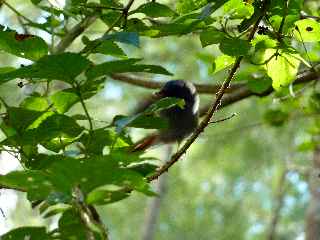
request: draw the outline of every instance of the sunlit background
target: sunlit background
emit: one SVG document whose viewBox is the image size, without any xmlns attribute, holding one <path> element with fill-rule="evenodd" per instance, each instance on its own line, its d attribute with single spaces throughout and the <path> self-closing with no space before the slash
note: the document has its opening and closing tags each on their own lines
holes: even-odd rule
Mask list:
<svg viewBox="0 0 320 240">
<path fill-rule="evenodd" d="M 155 239 L 171 240 L 176 239 L 195 240 L 267 239 L 275 212 L 279 202 L 279 188 L 283 187 L 283 191 L 277 228 L 278 239 L 298 240 L 304 239 L 305 212 L 309 202 L 308 175 L 305 170 L 311 166 L 312 151 L 299 151 L 299 145 L 311 136 L 307 131 L 313 121 L 310 117 L 306 117 L 302 113 L 309 92 L 306 90 L 302 99 L 289 97 L 285 99 L 274 95 L 263 99 L 254 97 L 235 104 L 220 111 L 216 115 L 217 119 L 229 116 L 233 113 L 238 113 L 232 119 L 209 126 L 187 153 L 167 174 L 160 197 L 159 214 L 155 228 Z M 197 35 L 189 35 L 181 37 L 170 37 L 159 39 L 142 38 L 141 47 L 137 48 L 123 44 L 120 45 L 129 57 L 141 57 L 145 63 L 161 65 L 173 73 L 175 79 L 184 79 L 198 83 L 221 83 L 226 75 L 227 71 L 212 75 L 211 67 L 212 58 L 220 54 L 216 47 L 202 48 Z M 110 232 L 113 239 L 142 239 L 147 224 L 147 214 L 150 209 L 150 203 L 153 199 L 134 192 L 132 196 L 120 202 L 98 208 Z M 88 102 L 89 110 L 93 117 L 95 126 L 102 125 L 101 121 L 110 122 L 116 114 L 129 114 L 141 99 L 152 91 L 108 79 L 103 90 Z M 0 235 L 17 226 L 45 225 L 52 229 L 57 225 L 57 217 L 43 220 L 37 209 L 32 209 L 24 194 L 2 189 L 0 193 Z M 38 90 L 36 86 L 28 85 L 22 89 L 17 86 L 17 80 L 0 86 L 0 95 L 10 104 L 16 104 L 33 92 Z M 268 109 L 280 107 L 288 108 L 292 116 L 284 126 L 278 128 L 270 126 L 263 120 L 263 115 Z M 47 13 L 40 11 L 27 0 L 8 0 L 9 3 L 25 16 L 39 23 L 46 21 Z M 15 13 L 6 6 L 2 6 L 0 13 L 0 24 L 12 28 L 21 33 L 25 31 Z M 2 152 L 0 162 L 0 175 L 21 167 L 18 161 L 8 153 Z M 29 61 L 0 53 L 1 66 L 17 66 L 30 63 Z M 99 20 L 84 33 L 92 39 L 105 31 L 106 26 Z M 168 154 L 166 146 L 153 148 L 149 154 L 164 160 Z M 50 46 L 52 40 L 47 33 L 27 27 L 30 33 L 42 36 Z M 90 57 L 96 62 L 100 62 L 112 59 L 112 57 L 96 54 Z M 82 43 L 79 37 L 68 51 L 78 51 Z M 64 0 L 50 0 L 49 3 L 59 8 L 64 8 Z M 159 75 L 145 75 L 156 81 L 165 81 L 170 79 Z M 141 130 L 132 130 L 134 139 L 138 139 L 146 133 Z M 201 104 L 209 103 L 213 96 L 201 96 Z M 78 105 L 70 110 L 71 114 L 82 110 Z M 176 1 L 165 1 L 174 7 Z M 315 5 L 319 8 L 318 1 L 310 1 Z M 174 144 L 172 152 L 178 148 Z M 58 43 L 57 37 L 53 40 Z"/>
</svg>

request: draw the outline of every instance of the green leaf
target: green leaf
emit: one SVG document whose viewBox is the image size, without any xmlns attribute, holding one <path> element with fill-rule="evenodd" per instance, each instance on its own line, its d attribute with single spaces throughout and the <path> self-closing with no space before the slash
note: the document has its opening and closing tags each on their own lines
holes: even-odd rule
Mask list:
<svg viewBox="0 0 320 240">
<path fill-rule="evenodd" d="M 12 127 L 19 131 L 23 131 L 27 128 L 33 123 L 41 116 L 46 112 L 42 111 L 38 111 L 30 110 L 23 108 L 10 107 L 7 109 L 8 115 L 7 124 Z"/>
<path fill-rule="evenodd" d="M 0 26 L 0 49 L 16 56 L 28 59 L 35 61 L 48 54 L 48 47 L 45 41 L 39 37 L 34 35 L 23 34 L 19 34 L 13 30 L 7 29 L 1 25 Z"/>
<path fill-rule="evenodd" d="M 308 100 L 309 106 L 309 107 L 313 112 L 318 113 L 320 112 L 320 92 L 317 91 L 315 92 L 310 96 Z"/>
<path fill-rule="evenodd" d="M 184 108 L 185 103 L 183 99 L 179 98 L 170 97 L 166 97 L 157 101 L 147 108 L 144 112 L 144 114 L 148 114 L 160 111 L 161 110 L 173 107 L 174 106 L 179 106 L 180 108 Z"/>
<path fill-rule="evenodd" d="M 59 80 L 64 81 L 70 83 L 72 83 L 77 76 L 87 69 L 91 62 L 79 54 L 71 53 L 61 53 L 63 54 L 45 56 L 35 63 L 31 65 L 22 67 L 16 70 L 5 73 L 0 73 L 0 84 L 10 80 L 17 78 L 34 78 L 38 79 Z"/>
<path fill-rule="evenodd" d="M 289 118 L 289 114 L 288 113 L 283 111 L 284 110 L 276 109 L 271 109 L 264 113 L 264 120 L 270 125 L 276 127 L 282 126 L 288 119 Z"/>
<path fill-rule="evenodd" d="M 266 68 L 268 76 L 270 76 L 272 80 L 272 84 L 273 88 L 277 91 L 281 90 L 281 88 L 288 86 L 295 78 L 298 71 L 299 63 L 300 65 L 299 55 L 297 54 L 293 54 L 285 52 L 280 50 L 277 56 L 272 57 L 274 54 L 278 53 L 276 49 L 266 49 L 264 59 L 267 60 L 271 58 L 271 57 L 273 58 L 266 64 Z"/>
<path fill-rule="evenodd" d="M 93 52 L 95 53 L 99 53 L 107 55 L 123 57 L 126 57 L 126 55 L 124 51 L 115 43 L 111 41 L 104 41 L 103 43 L 96 48 L 95 48 Z"/>
<path fill-rule="evenodd" d="M 262 10 L 262 4 L 266 4 L 265 2 L 257 1 L 253 1 L 252 6 L 253 4 L 254 9 L 254 13 L 252 14 L 250 18 L 246 18 L 242 19 L 241 23 L 238 26 L 239 33 L 240 32 L 242 32 L 246 30 L 256 22 L 263 13 Z"/>
<path fill-rule="evenodd" d="M 157 74 L 172 75 L 172 74 L 162 67 L 160 66 L 152 65 L 134 64 L 138 61 L 140 61 L 140 59 L 128 59 L 124 60 L 112 61 L 107 62 L 97 65 L 94 66 L 87 71 L 86 74 L 88 78 L 94 78 L 106 75 L 109 75 L 113 73 L 135 72 L 144 72 Z"/>
<path fill-rule="evenodd" d="M 61 91 L 59 91 L 50 96 L 50 99 L 57 111 L 62 114 L 66 112 L 75 104 L 80 101 L 80 99 L 74 89 L 68 88 L 70 89 L 65 89 Z"/>
<path fill-rule="evenodd" d="M 304 152 L 309 151 L 314 151 L 318 145 L 319 143 L 318 141 L 312 140 L 308 139 L 310 140 L 306 140 L 301 143 L 297 146 L 298 151 Z"/>
<path fill-rule="evenodd" d="M 61 160 L 52 162 L 44 171 L 37 170 L 15 171 L 8 174 L 0 176 L 0 184 L 7 187 L 12 188 L 19 189 L 28 193 L 29 200 L 40 200 L 47 199 L 48 204 L 67 203 L 71 200 L 72 189 L 76 186 L 81 186 L 81 191 L 86 195 L 96 188 L 109 184 L 121 187 L 127 187 L 131 189 L 136 190 L 149 195 L 154 193 L 152 193 L 148 184 L 142 175 L 132 170 L 123 168 L 120 163 L 124 159 L 109 155 L 101 157 L 94 157 L 87 159 L 68 158 L 61 156 Z"/>
<path fill-rule="evenodd" d="M 31 110 L 38 111 L 46 111 L 48 108 L 49 107 L 47 99 L 38 95 L 34 94 L 35 95 L 26 98 L 20 105 L 20 107 Z"/>
<path fill-rule="evenodd" d="M 28 194 L 28 200 L 42 200 L 46 198 L 49 194 L 52 189 L 52 184 L 48 180 L 47 176 L 43 172 L 36 170 L 28 170 L 26 171 L 14 171 L 9 173 L 5 175 L 0 175 L 0 184 L 9 188 L 17 189 L 22 191 L 26 191 Z"/>
<path fill-rule="evenodd" d="M 213 73 L 219 72 L 220 71 L 228 67 L 234 63 L 235 61 L 235 57 L 230 56 L 226 55 L 221 55 L 216 58 L 215 58 L 213 63 L 212 65 L 212 69 Z"/>
<path fill-rule="evenodd" d="M 282 32 L 285 34 L 289 32 L 291 32 L 292 27 L 294 27 L 294 23 L 298 20 L 300 19 L 300 13 L 303 9 L 302 8 L 304 4 L 304 0 L 296 0 L 286 1 L 286 2 L 282 0 L 271 0 L 273 1 L 269 1 L 270 5 L 268 8 L 268 13 L 269 11 L 270 16 L 269 20 L 274 29 L 279 29 L 280 26 L 283 18 L 285 15 L 285 19 Z M 288 6 L 286 10 L 284 10 L 284 4 L 288 2 Z"/>
<path fill-rule="evenodd" d="M 200 33 L 200 40 L 203 48 L 204 47 L 205 47 L 212 44 L 216 44 L 220 43 L 224 41 L 226 37 L 225 38 L 225 34 L 218 30 L 214 28 L 210 28 L 205 30 Z"/>
<path fill-rule="evenodd" d="M 121 168 L 117 160 L 112 159 L 110 156 L 104 156 L 102 157 L 93 157 L 89 159 L 67 159 L 64 161 L 58 161 L 52 164 L 48 170 L 50 174 L 49 178 L 55 188 L 61 192 L 70 195 L 73 187 L 80 185 L 84 194 L 87 194 L 96 188 L 101 186 L 110 184 L 122 187 L 128 187 L 147 194 L 150 192 L 149 187 L 143 176 L 129 169 Z"/>
<path fill-rule="evenodd" d="M 168 122 L 166 119 L 156 116 L 157 113 L 164 109 L 170 108 L 176 105 L 183 109 L 185 103 L 183 99 L 175 98 L 163 98 L 149 106 L 144 112 L 131 116 L 116 116 L 113 121 L 113 123 L 116 127 L 117 132 L 121 132 L 126 127 L 142 128 L 149 129 L 164 129 L 168 127 Z"/>
<path fill-rule="evenodd" d="M 177 11 L 180 13 L 185 14 L 183 13 L 188 13 L 192 11 L 196 10 L 206 5 L 207 4 L 207 0 L 179 0 L 176 5 Z"/>
<path fill-rule="evenodd" d="M 39 126 L 37 129 L 37 133 L 39 137 L 41 136 L 42 141 L 51 140 L 49 139 L 58 138 L 62 137 L 61 138 L 61 140 L 64 141 L 64 138 L 74 138 L 78 136 L 82 133 L 83 129 L 83 127 L 79 126 L 74 119 L 65 115 L 59 114 L 55 114 L 51 116 L 50 116 L 43 121 Z M 56 140 L 60 141 L 60 139 Z"/>
<path fill-rule="evenodd" d="M 78 213 L 75 209 L 70 209 L 63 213 L 58 223 L 59 234 L 61 235 L 61 239 L 87 239 L 86 231 L 83 227 L 83 225 L 80 219 L 80 217 Z"/>
<path fill-rule="evenodd" d="M 320 40 L 320 23 L 312 19 L 304 19 L 295 22 L 295 26 L 294 34 L 296 39 L 303 42 L 319 42 Z"/>
<path fill-rule="evenodd" d="M 32 3 L 36 5 L 37 5 L 43 0 L 31 0 Z"/>
<path fill-rule="evenodd" d="M 118 136 L 114 130 L 113 130 L 101 128 L 100 129 L 96 129 L 89 134 L 84 134 L 81 138 L 80 140 L 85 147 L 86 149 L 87 154 L 91 155 L 94 154 L 98 155 L 103 153 L 104 146 L 108 146 L 112 145 L 114 149 L 119 147 L 123 147 L 128 146 L 128 143 L 120 136 Z"/>
<path fill-rule="evenodd" d="M 102 5 L 114 7 L 122 8 L 124 7 L 122 3 L 119 2 L 119 0 L 100 0 L 100 2 Z"/>
<path fill-rule="evenodd" d="M 249 79 L 247 83 L 248 87 L 252 92 L 257 93 L 259 94 L 264 92 L 269 89 L 272 85 L 272 80 L 271 78 L 266 76 L 266 77 L 259 78 L 255 78 L 253 77 Z"/>
<path fill-rule="evenodd" d="M 23 240 L 27 239 L 34 240 L 45 240 L 54 239 L 49 235 L 47 234 L 46 229 L 45 227 L 19 227 L 21 228 L 17 228 L 10 231 L 0 237 L 3 240 Z"/>
<path fill-rule="evenodd" d="M 132 165 L 129 167 L 128 168 L 137 172 L 144 176 L 148 176 L 150 174 L 155 172 L 155 171 L 159 166 L 155 164 L 147 162 L 145 162 L 141 163 Z"/>
<path fill-rule="evenodd" d="M 119 201 L 130 196 L 130 193 L 129 193 L 122 189 L 116 186 L 110 187 L 112 186 L 105 186 L 98 188 L 89 193 L 85 201 L 89 204 L 103 205 L 108 204 Z"/>
<path fill-rule="evenodd" d="M 150 115 L 136 114 L 138 115 L 130 116 L 131 117 L 123 116 L 116 116 L 114 119 L 114 124 L 116 127 L 118 133 L 122 132 L 123 129 L 127 127 L 141 128 L 148 129 L 164 129 L 168 127 L 168 121 L 160 117 Z"/>
<path fill-rule="evenodd" d="M 249 51 L 251 46 L 249 42 L 245 40 L 234 38 L 232 39 L 225 39 L 220 43 L 220 47 L 219 47 L 221 51 L 222 52 L 227 55 L 232 56 L 243 56 L 247 55 Z"/>
<path fill-rule="evenodd" d="M 226 3 L 225 3 L 223 7 L 225 14 L 229 14 L 231 17 L 231 18 L 235 19 L 250 18 L 254 12 L 254 7 L 250 4 L 241 0 L 230 0 Z"/>
<path fill-rule="evenodd" d="M 276 48 L 277 46 L 278 45 L 276 40 L 272 39 L 268 36 L 264 35 L 257 35 L 251 42 L 252 45 L 255 49 L 255 51 L 262 50 L 269 48 Z"/>
<path fill-rule="evenodd" d="M 116 32 L 116 33 L 105 35 L 100 39 L 103 40 L 109 40 L 124 43 L 129 44 L 134 46 L 139 47 L 140 42 L 138 33 L 134 32 Z"/>
<path fill-rule="evenodd" d="M 176 15 L 176 13 L 166 5 L 155 2 L 149 2 L 139 6 L 138 8 L 131 12 L 130 13 L 130 14 L 139 13 L 143 13 L 148 16 L 151 17 L 155 18 L 160 17 L 171 17 L 175 15 Z"/>
</svg>

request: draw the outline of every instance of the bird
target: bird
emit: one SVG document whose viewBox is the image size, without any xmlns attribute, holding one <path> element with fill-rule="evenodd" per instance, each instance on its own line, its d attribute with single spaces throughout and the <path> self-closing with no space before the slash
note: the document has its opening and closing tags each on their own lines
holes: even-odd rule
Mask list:
<svg viewBox="0 0 320 240">
<path fill-rule="evenodd" d="M 160 116 L 168 121 L 168 127 L 160 130 L 147 136 L 136 142 L 133 146 L 132 152 L 144 151 L 151 146 L 163 143 L 172 143 L 177 142 L 179 143 L 189 135 L 197 128 L 198 124 L 199 97 L 193 83 L 182 80 L 172 80 L 165 83 L 162 88 L 151 97 L 142 103 L 135 112 L 142 112 L 152 104 L 161 99 L 167 97 L 173 97 L 183 99 L 185 104 L 181 107 L 176 105 L 174 106 L 160 111 Z"/>
</svg>

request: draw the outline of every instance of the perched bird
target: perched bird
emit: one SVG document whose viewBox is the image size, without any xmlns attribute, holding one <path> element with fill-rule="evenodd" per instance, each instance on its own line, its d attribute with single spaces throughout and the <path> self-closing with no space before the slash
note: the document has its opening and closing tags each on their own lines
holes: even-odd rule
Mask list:
<svg viewBox="0 0 320 240">
<path fill-rule="evenodd" d="M 165 97 L 171 97 L 180 98 L 184 100 L 185 104 L 183 108 L 179 106 L 174 106 L 167 109 L 161 110 L 160 116 L 168 120 L 168 128 L 159 131 L 144 138 L 139 141 L 134 145 L 133 152 L 142 151 L 153 145 L 161 143 L 165 143 L 180 142 L 194 131 L 198 124 L 199 97 L 196 91 L 195 87 L 192 83 L 181 80 L 173 80 L 165 83 L 159 92 L 157 92 L 138 109 L 138 112 L 142 112 L 152 104 L 158 100 Z"/>
</svg>

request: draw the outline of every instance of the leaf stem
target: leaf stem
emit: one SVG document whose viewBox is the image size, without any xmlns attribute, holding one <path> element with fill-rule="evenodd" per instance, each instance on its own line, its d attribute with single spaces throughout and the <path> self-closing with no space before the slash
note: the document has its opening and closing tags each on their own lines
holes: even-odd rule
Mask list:
<svg viewBox="0 0 320 240">
<path fill-rule="evenodd" d="M 33 23 L 34 22 L 22 14 L 12 6 L 8 3 L 5 1 L 1 2 L 5 5 L 12 11 L 17 15 L 29 23 Z"/>
<path fill-rule="evenodd" d="M 78 97 L 79 97 L 80 101 L 81 104 L 84 110 L 84 111 L 89 123 L 89 127 L 90 131 L 89 129 L 90 134 L 92 133 L 93 129 L 93 125 L 92 120 L 89 113 L 85 103 L 81 92 L 80 85 L 77 83 L 75 83 L 74 88 L 76 89 Z"/>
</svg>

